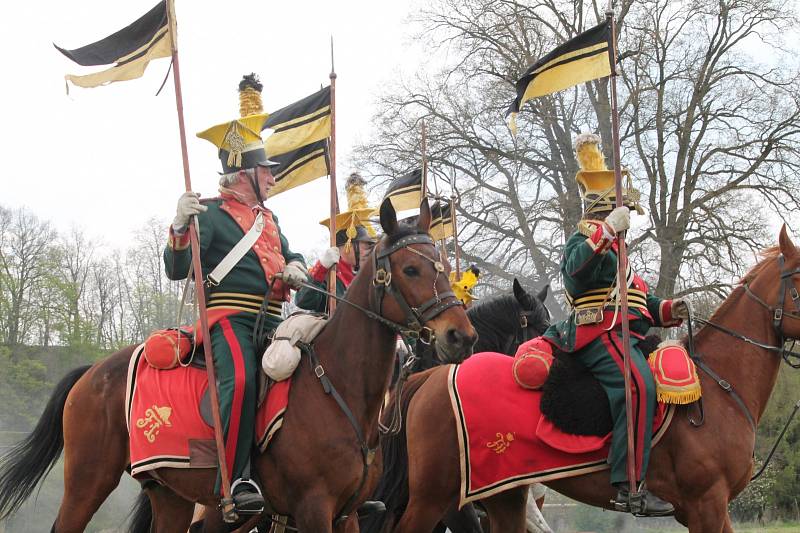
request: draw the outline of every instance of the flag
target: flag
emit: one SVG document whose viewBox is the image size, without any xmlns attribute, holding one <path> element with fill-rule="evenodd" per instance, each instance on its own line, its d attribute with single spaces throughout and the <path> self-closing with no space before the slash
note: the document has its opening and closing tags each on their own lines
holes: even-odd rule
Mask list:
<svg viewBox="0 0 800 533">
<path fill-rule="evenodd" d="M 419 208 L 422 201 L 422 169 L 417 169 L 394 180 L 384 194 L 384 198 L 390 198 L 393 206 L 396 211 L 400 211 Z"/>
<path fill-rule="evenodd" d="M 610 55 L 611 29 L 611 22 L 607 20 L 559 46 L 530 66 L 516 84 L 517 95 L 507 111 L 507 115 L 512 115 L 512 124 L 516 114 L 527 100 L 565 89 L 581 83 L 610 75 L 612 62 Z"/>
<path fill-rule="evenodd" d="M 330 137 L 331 133 L 331 100 L 330 85 L 315 93 L 272 113 L 264 125 L 264 129 L 272 129 L 273 133 L 265 140 L 265 148 L 268 156 L 273 159 L 277 156 L 291 152 L 311 143 Z"/>
<path fill-rule="evenodd" d="M 73 50 L 67 50 L 54 44 L 56 48 L 68 58 L 82 66 L 114 65 L 106 70 L 86 75 L 66 75 L 65 79 L 80 87 L 91 88 L 115 82 L 140 78 L 151 60 L 171 56 L 171 47 L 172 43 L 169 28 L 166 0 L 160 2 L 146 14 L 128 26 L 107 37 L 96 42 Z"/>
<path fill-rule="evenodd" d="M 304 184 L 329 174 L 328 161 L 327 140 L 325 139 L 307 145 L 293 151 L 271 158 L 280 165 L 272 169 L 277 184 L 268 192 L 270 198 L 297 186 Z"/>
<path fill-rule="evenodd" d="M 454 235 L 454 226 L 450 203 L 444 203 L 436 202 L 432 207 L 432 218 L 429 233 L 434 240 L 443 240 Z"/>
</svg>

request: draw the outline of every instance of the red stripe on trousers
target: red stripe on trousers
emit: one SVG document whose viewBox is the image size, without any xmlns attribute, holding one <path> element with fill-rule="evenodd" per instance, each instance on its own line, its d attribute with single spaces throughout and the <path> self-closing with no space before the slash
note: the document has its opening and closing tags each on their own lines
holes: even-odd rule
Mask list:
<svg viewBox="0 0 800 533">
<path fill-rule="evenodd" d="M 645 419 L 647 411 L 647 407 L 646 388 L 638 368 L 631 358 L 632 396 L 635 395 L 634 412 L 635 431 L 634 438 L 634 451 L 635 469 L 638 482 L 642 476 L 642 469 L 644 445 L 644 433 L 646 426 Z M 618 334 L 615 330 L 602 337 L 602 341 L 606 346 L 607 350 L 618 367 L 624 377 L 624 360 L 622 354 L 622 350 L 618 347 L 623 344 Z M 610 338 L 613 332 L 614 338 Z M 606 339 L 611 340 L 608 343 Z"/>
<path fill-rule="evenodd" d="M 234 365 L 234 391 L 231 408 L 230 418 L 225 446 L 226 460 L 229 478 L 233 475 L 233 471 L 237 446 L 238 442 L 245 385 L 245 371 L 242 351 L 228 319 L 223 317 L 218 323 L 222 330 L 226 341 L 230 349 Z"/>
</svg>

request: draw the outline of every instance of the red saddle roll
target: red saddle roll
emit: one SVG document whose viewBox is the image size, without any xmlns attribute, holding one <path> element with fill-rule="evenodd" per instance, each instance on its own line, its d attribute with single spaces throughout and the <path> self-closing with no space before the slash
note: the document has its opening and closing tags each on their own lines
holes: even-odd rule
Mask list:
<svg viewBox="0 0 800 533">
<path fill-rule="evenodd" d="M 194 339 L 192 328 L 187 327 L 183 328 L 172 328 L 153 332 L 144 343 L 144 356 L 147 362 L 151 367 L 162 370 L 168 370 L 176 367 L 187 358 L 194 348 Z"/>
<path fill-rule="evenodd" d="M 550 344 L 540 336 L 521 345 L 514 357 L 514 362 L 512 368 L 514 378 L 517 384 L 524 388 L 529 389 L 538 390 L 544 385 L 550 370 L 553 361 L 552 348 Z"/>
</svg>

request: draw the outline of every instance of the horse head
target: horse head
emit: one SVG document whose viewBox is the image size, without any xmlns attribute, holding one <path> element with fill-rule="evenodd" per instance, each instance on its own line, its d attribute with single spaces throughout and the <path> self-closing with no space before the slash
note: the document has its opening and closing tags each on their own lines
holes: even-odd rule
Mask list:
<svg viewBox="0 0 800 533">
<path fill-rule="evenodd" d="M 406 331 L 417 331 L 422 342 L 435 344 L 437 352 L 448 358 L 462 359 L 470 355 L 477 337 L 461 303 L 452 292 L 449 282 L 450 265 L 442 260 L 428 232 L 431 220 L 431 212 L 427 199 L 422 202 L 416 226 L 399 225 L 392 203 L 387 198 L 380 207 L 380 220 L 384 235 L 374 250 L 372 257 L 375 273 L 373 283 L 373 310 L 388 320 L 406 326 Z"/>
<path fill-rule="evenodd" d="M 786 339 L 796 340 L 800 339 L 800 283 L 800 251 L 792 241 L 784 224 L 779 235 L 779 245 L 765 253 L 773 260 L 760 262 L 743 280 L 749 295 L 758 303 L 770 311 L 774 329 L 781 343 Z"/>
<path fill-rule="evenodd" d="M 520 326 L 522 330 L 523 342 L 529 340 L 542 334 L 550 325 L 551 315 L 544 303 L 550 289 L 550 284 L 545 285 L 536 295 L 532 295 L 525 290 L 516 278 L 513 279 L 513 293 L 522 310 L 520 313 Z"/>
</svg>

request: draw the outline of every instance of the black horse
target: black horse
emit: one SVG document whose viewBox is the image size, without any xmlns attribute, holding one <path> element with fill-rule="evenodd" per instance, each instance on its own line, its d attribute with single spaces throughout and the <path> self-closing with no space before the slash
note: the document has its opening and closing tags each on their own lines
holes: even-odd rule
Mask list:
<svg viewBox="0 0 800 533">
<path fill-rule="evenodd" d="M 529 294 L 515 278 L 512 293 L 488 299 L 479 303 L 466 312 L 480 338 L 474 346 L 474 353 L 490 351 L 513 356 L 521 344 L 542 334 L 550 324 L 550 311 L 543 305 L 549 290 L 548 284 L 536 295 Z M 384 459 L 382 478 L 372 499 L 386 502 L 387 509 L 396 509 L 388 500 L 408 501 L 401 496 L 407 489 L 407 470 L 395 468 L 388 458 L 396 456 L 390 452 L 389 447 L 397 445 L 405 446 L 405 441 L 400 442 L 396 439 L 386 439 L 381 443 Z M 444 532 L 447 527 L 454 533 L 483 533 L 473 505 L 466 505 L 459 511 L 455 509 L 450 511 L 435 532 Z M 418 359 L 412 370 L 419 371 L 441 364 L 431 346 L 418 343 L 416 355 Z M 386 520 L 386 515 L 371 515 L 359 519 L 360 532 L 375 533 L 382 531 Z"/>
</svg>

